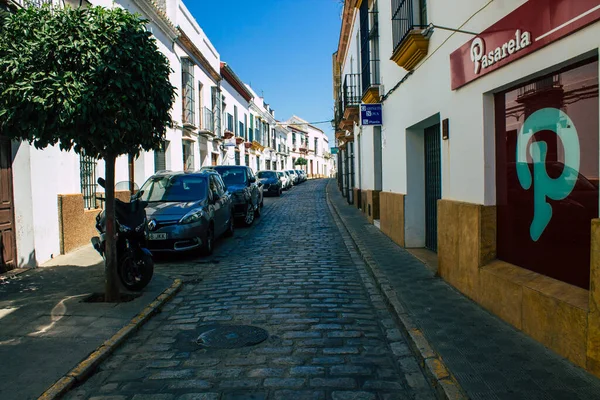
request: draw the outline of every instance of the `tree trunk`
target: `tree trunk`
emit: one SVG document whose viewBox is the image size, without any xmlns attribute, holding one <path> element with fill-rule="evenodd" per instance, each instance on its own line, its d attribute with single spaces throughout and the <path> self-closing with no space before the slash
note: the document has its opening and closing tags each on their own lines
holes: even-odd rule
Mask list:
<svg viewBox="0 0 600 400">
<path fill-rule="evenodd" d="M 119 298 L 119 288 L 117 272 L 117 261 L 115 211 L 115 155 L 110 155 L 105 158 L 105 176 L 106 186 L 105 190 L 106 206 L 106 231 L 105 254 L 106 258 L 105 265 L 105 302 L 118 302 Z"/>
</svg>

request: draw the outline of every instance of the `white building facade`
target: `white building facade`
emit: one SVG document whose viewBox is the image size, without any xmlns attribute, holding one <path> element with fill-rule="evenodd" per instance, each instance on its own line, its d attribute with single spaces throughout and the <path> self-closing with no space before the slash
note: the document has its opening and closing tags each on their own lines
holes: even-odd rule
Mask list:
<svg viewBox="0 0 600 400">
<path fill-rule="evenodd" d="M 330 151 L 329 140 L 324 131 L 311 124 L 307 121 L 297 116 L 293 116 L 282 124 L 291 131 L 291 149 L 292 162 L 295 166 L 294 169 L 303 169 L 309 178 L 322 178 L 330 176 L 333 166 L 332 157 Z M 307 162 L 305 166 L 295 165 L 299 158 L 304 158 Z"/>
<path fill-rule="evenodd" d="M 598 255 L 598 211 L 599 149 L 598 60 L 600 7 L 597 1 L 528 0 L 449 2 L 441 0 L 371 1 L 345 2 L 341 36 L 334 62 L 334 80 L 336 84 L 336 136 L 340 149 L 340 186 L 349 200 L 364 211 L 372 222 L 379 219 L 381 230 L 401 246 L 430 249 L 438 255 L 438 274 L 475 301 L 580 366 L 600 375 L 600 333 Z M 360 106 L 371 103 L 382 104 L 383 125 L 374 127 L 360 125 Z M 544 316 L 535 313 L 546 306 Z"/>
</svg>

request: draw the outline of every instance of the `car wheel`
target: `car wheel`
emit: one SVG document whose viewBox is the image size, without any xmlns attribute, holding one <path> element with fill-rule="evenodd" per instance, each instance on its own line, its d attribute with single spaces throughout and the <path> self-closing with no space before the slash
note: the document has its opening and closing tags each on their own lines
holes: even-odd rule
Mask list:
<svg viewBox="0 0 600 400">
<path fill-rule="evenodd" d="M 282 188 L 278 189 L 277 196 L 278 197 L 280 197 L 282 194 L 282 189 L 280 189 Z"/>
<path fill-rule="evenodd" d="M 253 224 L 255 217 L 255 213 L 253 208 L 251 204 L 248 204 L 246 210 L 246 214 L 244 218 L 244 222 L 246 226 L 250 226 Z"/>
<path fill-rule="evenodd" d="M 261 203 L 259 203 L 255 210 L 255 217 L 258 218 L 261 216 L 261 208 L 262 200 Z"/>
<path fill-rule="evenodd" d="M 212 225 L 210 225 L 207 231 L 206 236 L 204 243 L 202 247 L 202 254 L 207 256 L 212 254 L 213 250 L 214 242 L 214 229 Z"/>
<path fill-rule="evenodd" d="M 235 228 L 235 221 L 233 216 L 233 212 L 232 210 L 230 217 L 229 224 L 228 228 L 225 233 L 225 236 L 230 237 L 234 236 Z"/>
</svg>

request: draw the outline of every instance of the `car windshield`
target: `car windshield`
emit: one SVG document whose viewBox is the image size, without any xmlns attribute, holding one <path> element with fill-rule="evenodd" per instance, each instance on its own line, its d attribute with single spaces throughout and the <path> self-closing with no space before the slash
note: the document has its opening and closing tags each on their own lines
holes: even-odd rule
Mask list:
<svg viewBox="0 0 600 400">
<path fill-rule="evenodd" d="M 295 173 L 293 172 L 295 171 L 285 171 L 288 172 L 290 175 Z"/>
<path fill-rule="evenodd" d="M 259 171 L 257 174 L 258 178 L 261 179 L 272 179 L 276 178 L 276 173 L 271 171 Z"/>
<path fill-rule="evenodd" d="M 203 200 L 207 197 L 207 182 L 206 177 L 200 176 L 193 176 L 178 175 L 174 176 L 162 176 L 150 178 L 141 188 L 143 192 L 141 199 L 148 202 L 193 202 Z"/>
<path fill-rule="evenodd" d="M 284 176 L 283 172 L 277 172 L 277 176 L 279 177 L 283 177 Z"/>
<path fill-rule="evenodd" d="M 246 170 L 242 168 L 215 168 L 214 170 L 220 174 L 226 186 L 240 184 L 246 184 Z"/>
</svg>

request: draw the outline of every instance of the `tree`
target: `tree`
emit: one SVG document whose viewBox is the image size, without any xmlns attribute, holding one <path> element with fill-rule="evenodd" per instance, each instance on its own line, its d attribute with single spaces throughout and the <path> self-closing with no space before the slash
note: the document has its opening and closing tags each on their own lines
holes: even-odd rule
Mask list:
<svg viewBox="0 0 600 400">
<path fill-rule="evenodd" d="M 308 161 L 304 158 L 302 157 L 300 157 L 296 160 L 295 165 L 300 165 L 302 166 L 307 165 Z"/>
<path fill-rule="evenodd" d="M 57 144 L 63 151 L 73 150 L 77 153 L 105 160 L 106 196 L 106 237 L 105 289 L 106 301 L 118 301 L 119 295 L 115 239 L 114 200 L 115 160 L 117 156 L 126 154 L 137 155 L 140 151 L 158 149 L 164 140 L 167 126 L 172 123 L 170 113 L 176 89 L 169 82 L 171 70 L 168 60 L 158 49 L 154 39 L 146 29 L 147 21 L 120 8 L 108 9 L 100 7 L 54 9 L 47 6 L 22 9 L 6 17 L 0 32 L 0 134 L 15 140 L 25 140 L 40 149 Z"/>
</svg>

